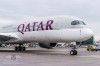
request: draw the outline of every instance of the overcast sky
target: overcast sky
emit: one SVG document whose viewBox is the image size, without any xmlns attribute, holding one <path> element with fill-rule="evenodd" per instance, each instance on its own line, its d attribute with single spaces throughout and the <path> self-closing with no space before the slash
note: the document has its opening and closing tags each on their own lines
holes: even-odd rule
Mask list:
<svg viewBox="0 0 100 66">
<path fill-rule="evenodd" d="M 29 17 L 40 16 L 38 17 L 43 16 L 47 16 L 62 15 L 69 15 L 76 16 L 84 20 L 87 25 L 93 30 L 95 35 L 100 35 L 100 0 L 0 0 L 0 23 L 2 22 L 4 23 L 15 22 L 26 19 Z"/>
</svg>

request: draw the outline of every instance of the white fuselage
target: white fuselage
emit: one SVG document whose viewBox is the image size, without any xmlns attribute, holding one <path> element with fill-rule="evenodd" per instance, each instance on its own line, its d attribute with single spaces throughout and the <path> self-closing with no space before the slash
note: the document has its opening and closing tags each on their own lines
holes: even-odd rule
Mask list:
<svg viewBox="0 0 100 66">
<path fill-rule="evenodd" d="M 28 22 L 14 23 L 6 25 L 0 26 L 1 34 L 4 35 L 9 36 L 10 34 L 10 36 L 18 38 L 17 40 L 9 41 L 5 41 L 9 43 L 13 42 L 17 43 L 16 42 L 18 43 L 21 42 L 25 43 L 26 42 L 52 42 L 50 43 L 57 42 L 78 42 L 86 40 L 92 37 L 93 35 L 93 31 L 92 33 L 91 29 L 87 28 L 84 22 L 81 21 L 83 20 L 78 19 L 80 18 L 69 16 L 56 16 L 52 17 L 49 17 L 33 18 L 33 20 Z"/>
</svg>

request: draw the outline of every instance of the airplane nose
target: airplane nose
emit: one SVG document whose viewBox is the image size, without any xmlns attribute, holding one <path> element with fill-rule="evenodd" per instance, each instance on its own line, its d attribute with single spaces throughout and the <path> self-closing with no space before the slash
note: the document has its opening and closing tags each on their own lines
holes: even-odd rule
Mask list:
<svg viewBox="0 0 100 66">
<path fill-rule="evenodd" d="M 90 29 L 88 29 L 89 35 L 91 38 L 94 34 L 93 31 Z"/>
<path fill-rule="evenodd" d="M 91 29 L 87 29 L 87 35 L 89 38 L 93 37 L 94 34 L 92 30 Z"/>
<path fill-rule="evenodd" d="M 88 28 L 84 29 L 82 29 L 82 34 L 81 35 L 83 38 L 83 40 L 86 40 L 92 37 L 93 37 L 94 34 L 92 30 Z"/>
</svg>

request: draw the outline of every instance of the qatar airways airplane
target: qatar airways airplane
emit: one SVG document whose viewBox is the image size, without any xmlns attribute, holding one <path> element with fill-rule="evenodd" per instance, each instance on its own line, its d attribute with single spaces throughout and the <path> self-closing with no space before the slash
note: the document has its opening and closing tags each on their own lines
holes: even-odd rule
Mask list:
<svg viewBox="0 0 100 66">
<path fill-rule="evenodd" d="M 0 26 L 0 44 L 17 44 L 20 46 L 15 46 L 15 51 L 25 51 L 25 47 L 22 45 L 25 43 L 34 42 L 38 42 L 39 46 L 43 48 L 50 48 L 48 49 L 55 47 L 58 42 L 80 42 L 88 39 L 92 37 L 93 35 L 93 34 L 92 30 L 88 28 L 84 22 L 80 19 L 76 17 L 72 16 L 53 16 L 49 17 L 37 17 L 32 19 L 34 20 L 30 21 L 17 23 L 14 22 L 10 24 L 7 24 Z M 71 50 L 70 53 L 72 55 L 77 55 L 77 51 L 74 49 L 75 50 Z"/>
</svg>

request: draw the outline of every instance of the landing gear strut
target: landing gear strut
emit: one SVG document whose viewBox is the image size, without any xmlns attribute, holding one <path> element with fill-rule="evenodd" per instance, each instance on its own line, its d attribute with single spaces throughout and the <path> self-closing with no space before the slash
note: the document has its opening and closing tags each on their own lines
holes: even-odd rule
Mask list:
<svg viewBox="0 0 100 66">
<path fill-rule="evenodd" d="M 75 45 L 70 52 L 70 55 L 77 55 L 78 51 L 77 53 L 77 50 L 74 49 L 76 49 L 76 45 Z"/>
<path fill-rule="evenodd" d="M 20 46 L 15 46 L 15 51 L 25 51 L 26 49 L 27 48 L 22 45 L 18 45 Z"/>
</svg>

